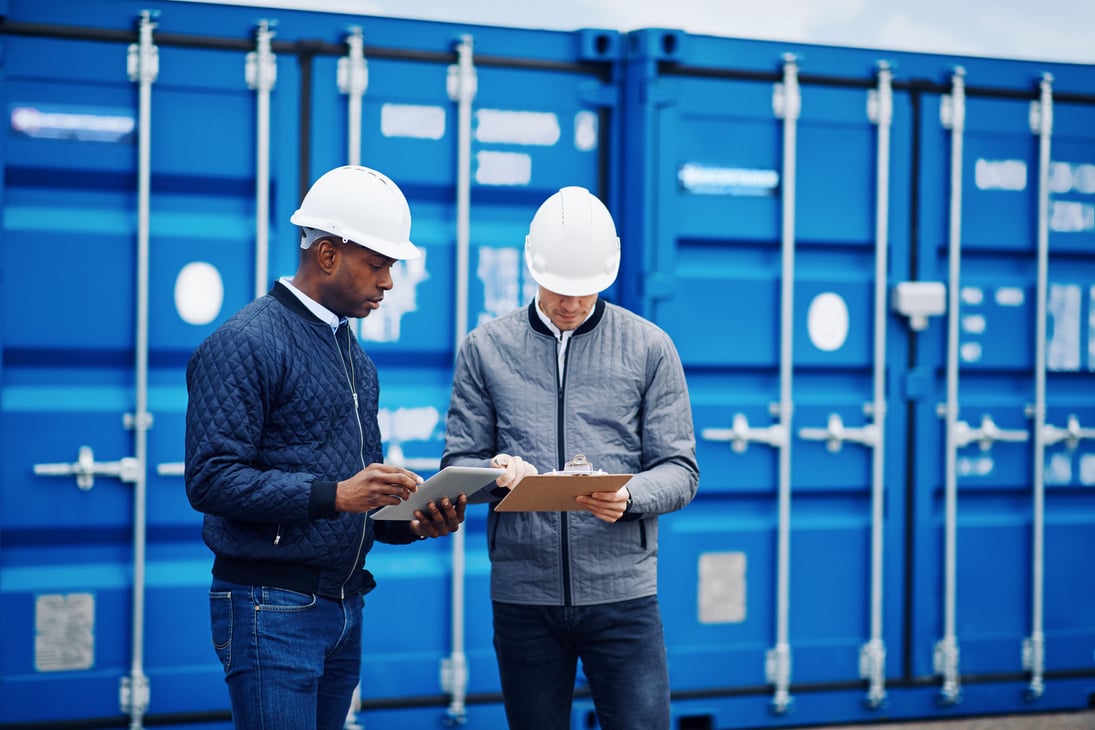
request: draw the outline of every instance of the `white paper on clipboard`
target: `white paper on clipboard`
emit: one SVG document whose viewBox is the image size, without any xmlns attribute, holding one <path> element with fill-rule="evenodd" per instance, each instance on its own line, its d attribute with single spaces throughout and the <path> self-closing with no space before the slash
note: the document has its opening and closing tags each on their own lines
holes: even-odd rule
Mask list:
<svg viewBox="0 0 1095 730">
<path fill-rule="evenodd" d="M 470 495 L 490 483 L 503 473 L 504 469 L 477 467 L 451 466 L 444 468 L 435 475 L 418 486 L 418 490 L 406 500 L 397 505 L 387 505 L 369 516 L 374 520 L 413 520 L 415 511 L 423 509 L 431 502 L 439 501 L 447 496 L 453 503 L 460 494 Z"/>
</svg>

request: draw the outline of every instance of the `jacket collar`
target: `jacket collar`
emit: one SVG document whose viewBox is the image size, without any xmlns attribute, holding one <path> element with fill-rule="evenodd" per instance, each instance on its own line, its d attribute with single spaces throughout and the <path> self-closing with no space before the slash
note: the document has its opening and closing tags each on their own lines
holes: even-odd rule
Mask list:
<svg viewBox="0 0 1095 730">
<path fill-rule="evenodd" d="M 593 330 L 598 324 L 603 317 L 606 307 L 604 299 L 598 297 L 594 307 L 594 311 L 585 322 L 574 331 L 572 336 L 576 336 L 584 334 Z M 533 330 L 541 334 L 554 337 L 554 335 L 541 319 L 535 310 L 536 302 L 534 299 L 530 304 L 527 310 L 528 321 Z"/>
<path fill-rule="evenodd" d="M 326 325 L 327 323 L 323 321 L 310 311 L 296 295 L 280 282 L 276 282 L 268 294 L 291 311 L 300 316 L 310 321 Z"/>
</svg>

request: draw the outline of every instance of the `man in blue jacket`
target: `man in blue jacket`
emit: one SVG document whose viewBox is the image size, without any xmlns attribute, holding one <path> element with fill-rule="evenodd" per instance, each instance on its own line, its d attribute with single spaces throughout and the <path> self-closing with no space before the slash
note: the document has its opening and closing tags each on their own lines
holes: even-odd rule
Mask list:
<svg viewBox="0 0 1095 730">
<path fill-rule="evenodd" d="M 669 730 L 670 704 L 666 652 L 657 597 L 657 515 L 684 508 L 693 498 L 698 482 L 693 425 L 683 368 L 670 337 L 651 323 L 598 297 L 617 277 L 621 246 L 606 206 L 585 189 L 567 186 L 547 199 L 532 218 L 524 258 L 539 290 L 531 305 L 476 327 L 461 345 L 454 375 L 443 464 L 505 467 L 495 489 L 481 490 L 471 501 L 497 501 L 524 478 L 541 470 L 560 470 L 580 452 L 600 471 L 635 475 L 621 489 L 578 498 L 580 512 L 489 512 L 488 531 L 495 647 L 509 727 L 525 730 L 568 730 L 578 661 L 588 679 L 600 727 L 609 730 Z"/>
<path fill-rule="evenodd" d="M 226 321 L 195 350 L 187 368 L 186 487 L 191 506 L 204 514 L 203 538 L 215 555 L 210 600 L 213 645 L 224 667 L 236 728 L 291 730 L 343 728 L 360 674 L 363 595 L 376 585 L 364 562 L 373 541 L 407 543 L 454 532 L 463 520 L 466 498 L 431 504 L 410 522 L 372 522 L 366 512 L 399 503 L 415 492 L 422 478 L 403 468 L 383 464 L 376 369 L 350 329 L 347 317 L 368 317 L 393 286 L 390 270 L 394 262 L 420 255 L 409 239 L 411 211 L 400 189 L 383 174 L 364 167 L 348 166 L 331 170 L 316 181 L 290 220 L 302 229 L 299 269 Z"/>
</svg>

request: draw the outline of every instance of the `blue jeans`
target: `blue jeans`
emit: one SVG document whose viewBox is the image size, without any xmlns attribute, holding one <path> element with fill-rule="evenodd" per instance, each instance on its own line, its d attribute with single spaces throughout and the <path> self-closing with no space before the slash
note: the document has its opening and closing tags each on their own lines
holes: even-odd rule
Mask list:
<svg viewBox="0 0 1095 730">
<path fill-rule="evenodd" d="M 608 730 L 666 730 L 670 727 L 670 696 L 665 645 L 657 597 L 652 597 L 592 606 L 531 606 L 493 602 L 494 639 L 508 724 L 514 730 L 569 730 L 577 663 L 579 659 L 588 680 L 601 729 Z"/>
<path fill-rule="evenodd" d="M 210 591 L 211 626 L 214 649 L 223 666 L 230 697 L 234 727 L 238 730 L 340 730 L 344 727 L 354 691 L 360 676 L 363 598 L 358 596 L 339 601 L 277 588 L 236 584 L 214 578 Z"/>
</svg>

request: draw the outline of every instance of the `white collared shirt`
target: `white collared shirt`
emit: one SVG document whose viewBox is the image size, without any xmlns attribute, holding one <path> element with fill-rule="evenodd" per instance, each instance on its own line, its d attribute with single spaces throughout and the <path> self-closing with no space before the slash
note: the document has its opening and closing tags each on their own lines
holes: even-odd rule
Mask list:
<svg viewBox="0 0 1095 730">
<path fill-rule="evenodd" d="M 534 303 L 534 309 L 541 320 L 555 336 L 557 340 L 557 371 L 560 388 L 563 385 L 565 354 L 570 337 L 581 325 L 591 317 L 596 308 L 596 300 L 584 320 L 573 330 L 561 331 L 540 307 L 540 294 L 537 290 Z"/>
<path fill-rule="evenodd" d="M 282 277 L 278 280 L 295 295 L 310 312 L 329 325 L 333 330 L 337 330 L 338 328 L 347 319 L 339 317 L 334 313 L 308 296 L 293 285 L 290 277 Z"/>
</svg>

